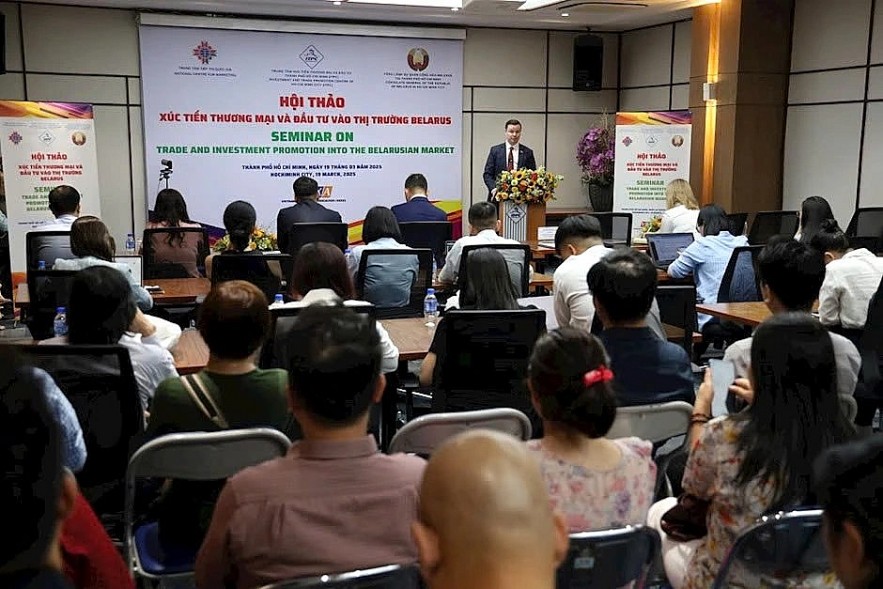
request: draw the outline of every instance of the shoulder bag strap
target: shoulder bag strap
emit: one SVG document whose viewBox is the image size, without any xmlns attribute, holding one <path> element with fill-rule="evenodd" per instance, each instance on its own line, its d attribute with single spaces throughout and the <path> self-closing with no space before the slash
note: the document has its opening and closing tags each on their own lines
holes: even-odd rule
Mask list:
<svg viewBox="0 0 883 589">
<path fill-rule="evenodd" d="M 211 422 L 223 429 L 228 429 L 229 426 L 223 414 L 208 391 L 198 374 L 194 375 L 190 375 L 179 377 L 185 389 L 192 399 L 194 403 Z"/>
</svg>

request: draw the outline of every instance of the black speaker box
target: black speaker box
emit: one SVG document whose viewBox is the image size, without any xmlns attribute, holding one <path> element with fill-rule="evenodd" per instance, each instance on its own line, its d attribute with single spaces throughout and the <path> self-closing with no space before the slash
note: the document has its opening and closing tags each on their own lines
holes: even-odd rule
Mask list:
<svg viewBox="0 0 883 589">
<path fill-rule="evenodd" d="M 573 70 L 572 87 L 573 91 L 600 91 L 602 86 L 603 56 L 603 39 L 595 35 L 580 35 L 574 39 L 573 50 Z"/>
</svg>

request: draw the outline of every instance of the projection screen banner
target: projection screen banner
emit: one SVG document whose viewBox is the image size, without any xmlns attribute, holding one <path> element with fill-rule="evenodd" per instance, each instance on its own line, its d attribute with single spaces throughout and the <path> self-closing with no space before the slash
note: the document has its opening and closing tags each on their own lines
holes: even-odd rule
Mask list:
<svg viewBox="0 0 883 589">
<path fill-rule="evenodd" d="M 323 204 L 338 211 L 354 229 L 373 205 L 391 206 L 401 202 L 404 179 L 417 171 L 426 175 L 433 200 L 461 201 L 462 40 L 424 39 L 245 31 L 141 25 L 140 30 L 142 84 L 148 207 L 153 204 L 162 159 L 174 162 L 170 186 L 184 193 L 192 220 L 220 228 L 225 204 L 240 198 L 255 205 L 259 225 L 275 231 L 276 211 L 292 202 L 292 183 L 301 174 L 317 179 Z"/>
</svg>

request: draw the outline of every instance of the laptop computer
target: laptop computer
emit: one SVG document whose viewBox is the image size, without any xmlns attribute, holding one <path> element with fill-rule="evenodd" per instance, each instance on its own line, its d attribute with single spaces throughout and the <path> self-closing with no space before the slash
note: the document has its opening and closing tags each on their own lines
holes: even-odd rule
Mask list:
<svg viewBox="0 0 883 589">
<path fill-rule="evenodd" d="M 114 261 L 118 263 L 125 264 L 130 267 L 132 273 L 140 286 L 143 286 L 143 270 L 142 257 L 137 255 L 117 255 Z"/>
<path fill-rule="evenodd" d="M 669 265 L 677 259 L 681 252 L 694 241 L 694 237 L 692 233 L 667 233 L 663 234 L 653 234 L 647 235 L 650 256 L 657 268 L 667 269 Z"/>
</svg>

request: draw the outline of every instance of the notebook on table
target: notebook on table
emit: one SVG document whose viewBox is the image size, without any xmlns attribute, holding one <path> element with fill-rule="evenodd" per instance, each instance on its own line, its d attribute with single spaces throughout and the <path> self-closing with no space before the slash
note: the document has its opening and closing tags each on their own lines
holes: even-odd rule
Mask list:
<svg viewBox="0 0 883 589">
<path fill-rule="evenodd" d="M 664 234 L 648 234 L 647 237 L 649 252 L 652 260 L 657 268 L 667 269 L 670 264 L 676 260 L 682 251 L 695 241 L 692 233 L 666 233 Z"/>
</svg>

